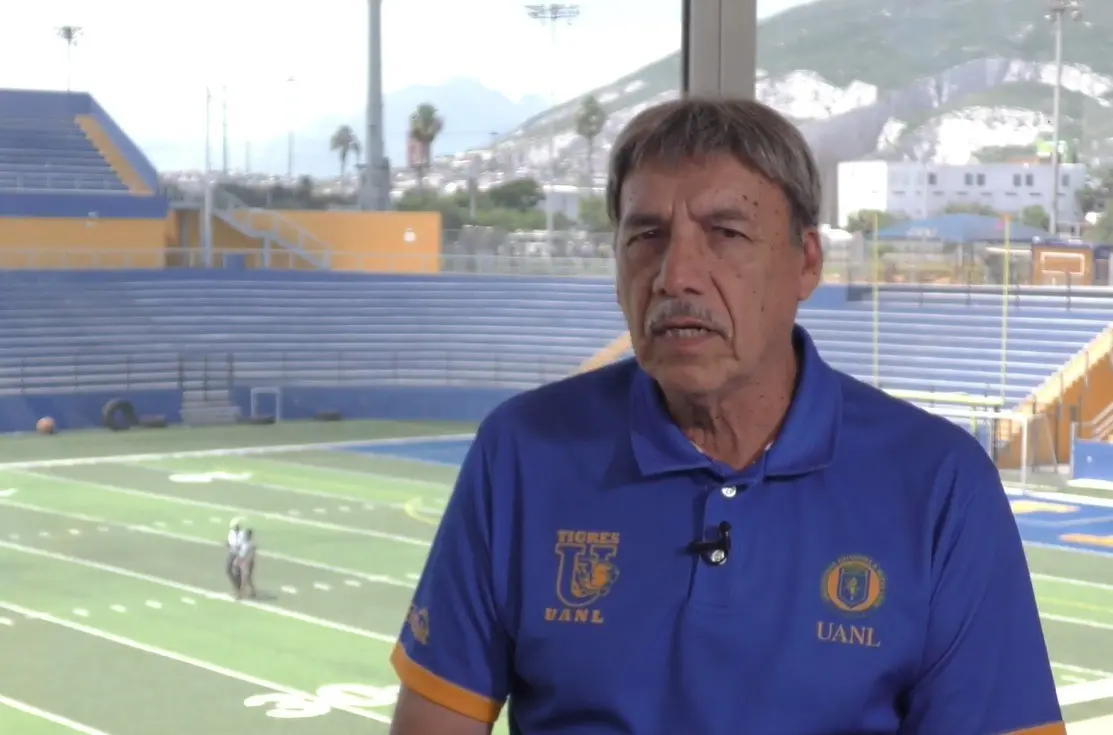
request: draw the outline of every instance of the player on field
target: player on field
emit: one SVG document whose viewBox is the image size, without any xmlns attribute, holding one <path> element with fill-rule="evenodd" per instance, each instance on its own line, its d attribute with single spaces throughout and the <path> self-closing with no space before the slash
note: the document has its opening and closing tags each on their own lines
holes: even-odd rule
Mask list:
<svg viewBox="0 0 1113 735">
<path fill-rule="evenodd" d="M 239 592 L 241 586 L 240 571 L 237 562 L 240 548 L 243 542 L 244 533 L 241 519 L 234 519 L 231 524 L 228 532 L 226 544 L 226 572 L 235 593 Z"/>
<path fill-rule="evenodd" d="M 1065 731 L 1021 540 L 996 467 L 976 440 L 961 428 L 836 371 L 823 360 L 807 331 L 795 324 L 799 304 L 812 296 L 824 272 L 819 226 L 822 178 L 805 139 L 787 119 L 756 101 L 686 98 L 647 109 L 632 120 L 613 145 L 606 203 L 613 223 L 617 294 L 636 357 L 518 395 L 493 411 L 482 424 L 457 479 L 391 660 L 403 684 L 390 731 L 395 735 L 486 735 L 508 699 L 512 733 L 578 735 L 1063 735 Z"/>
<path fill-rule="evenodd" d="M 252 598 L 256 596 L 253 576 L 256 558 L 256 544 L 253 531 L 247 528 L 243 533 L 241 542 L 238 549 L 235 565 L 238 571 L 239 581 L 239 586 L 236 592 L 237 599 L 241 599 L 246 596 Z"/>
</svg>

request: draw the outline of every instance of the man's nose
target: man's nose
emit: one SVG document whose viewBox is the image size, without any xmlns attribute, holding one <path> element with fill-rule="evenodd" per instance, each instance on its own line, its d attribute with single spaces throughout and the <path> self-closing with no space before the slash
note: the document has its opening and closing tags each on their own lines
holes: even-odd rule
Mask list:
<svg viewBox="0 0 1113 735">
<path fill-rule="evenodd" d="M 708 269 L 707 252 L 701 230 L 689 226 L 674 228 L 660 263 L 659 271 L 654 282 L 654 288 L 657 293 L 670 296 L 703 292 L 709 275 Z"/>
</svg>

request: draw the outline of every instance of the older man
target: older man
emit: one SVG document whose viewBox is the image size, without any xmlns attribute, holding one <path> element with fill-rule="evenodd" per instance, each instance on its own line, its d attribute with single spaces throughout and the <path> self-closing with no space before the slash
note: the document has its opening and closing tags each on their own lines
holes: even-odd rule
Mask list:
<svg viewBox="0 0 1113 735">
<path fill-rule="evenodd" d="M 393 661 L 403 686 L 391 731 L 399 735 L 477 735 L 487 732 L 508 698 L 512 733 L 679 735 L 979 735 L 1064 733 L 1023 549 L 995 467 L 975 440 L 958 428 L 838 372 L 824 363 L 806 331 L 795 325 L 797 310 L 819 284 L 823 260 L 817 224 L 821 188 L 816 165 L 801 134 L 776 112 L 756 102 L 688 99 L 648 109 L 632 121 L 614 145 L 607 202 L 616 227 L 617 296 L 628 325 L 636 358 L 525 393 L 500 406 L 480 427 L 431 550 Z"/>
</svg>

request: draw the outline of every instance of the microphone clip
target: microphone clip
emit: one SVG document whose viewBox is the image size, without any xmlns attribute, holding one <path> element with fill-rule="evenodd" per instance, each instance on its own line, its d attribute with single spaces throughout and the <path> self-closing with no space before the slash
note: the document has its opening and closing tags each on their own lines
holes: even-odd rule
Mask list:
<svg viewBox="0 0 1113 735">
<path fill-rule="evenodd" d="M 700 554 L 705 562 L 714 566 L 720 566 L 726 563 L 731 549 L 731 526 L 728 522 L 724 521 L 718 525 L 718 538 L 710 541 L 697 541 L 689 545 L 689 552 Z"/>
</svg>

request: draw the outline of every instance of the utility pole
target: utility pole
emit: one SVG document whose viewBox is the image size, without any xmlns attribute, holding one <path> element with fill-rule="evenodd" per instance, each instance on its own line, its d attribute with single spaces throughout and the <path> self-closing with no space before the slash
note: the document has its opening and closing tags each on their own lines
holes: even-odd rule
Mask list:
<svg viewBox="0 0 1113 735">
<path fill-rule="evenodd" d="M 211 148 L 212 103 L 212 94 L 211 87 L 206 86 L 205 91 L 206 100 L 205 113 L 205 172 L 207 180 L 212 171 Z"/>
<path fill-rule="evenodd" d="M 549 25 L 550 33 L 551 70 L 550 75 L 550 113 L 557 106 L 555 80 L 557 76 L 557 52 L 556 31 L 557 21 L 566 20 L 569 25 L 580 13 L 578 5 L 572 4 L 549 3 L 525 5 L 530 18 Z M 548 147 L 548 185 L 545 199 L 546 203 L 546 218 L 547 244 L 551 254 L 554 244 L 555 187 L 557 174 L 557 165 L 555 139 L 557 132 L 557 123 L 554 114 L 550 114 L 550 120 Z"/>
<path fill-rule="evenodd" d="M 1053 94 L 1053 111 L 1052 178 L 1052 200 L 1050 210 L 1050 230 L 1052 235 L 1059 235 L 1059 204 L 1061 152 L 1061 100 L 1063 65 L 1064 20 L 1068 13 L 1073 21 L 1081 20 L 1082 13 L 1082 0 L 1050 0 L 1047 18 L 1054 25 L 1055 43 L 1055 72 L 1056 76 Z"/>
</svg>

